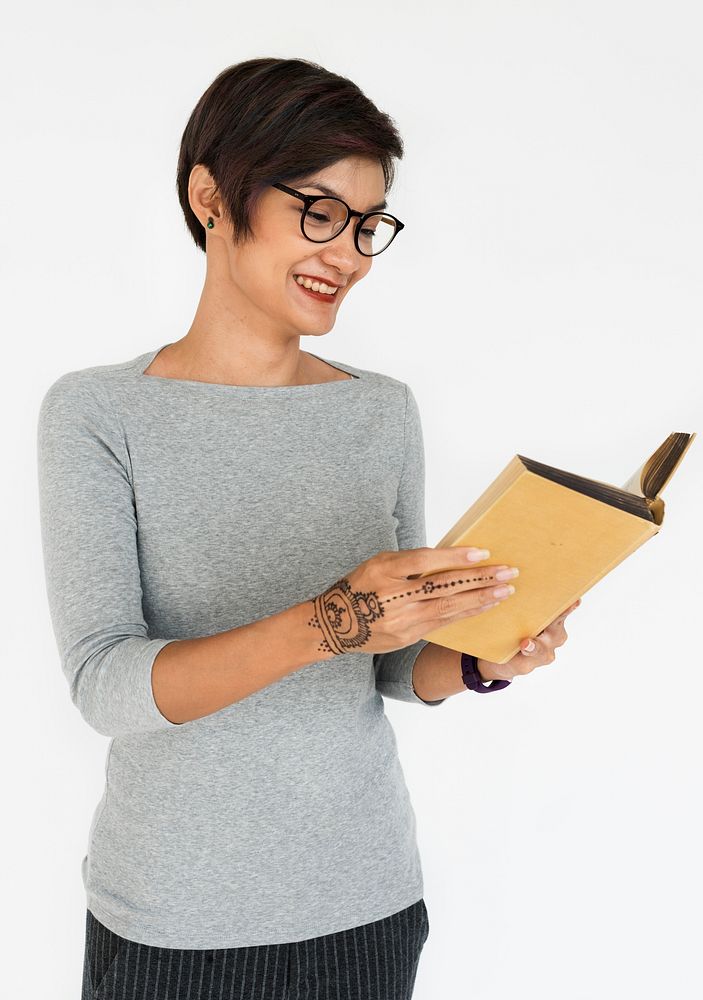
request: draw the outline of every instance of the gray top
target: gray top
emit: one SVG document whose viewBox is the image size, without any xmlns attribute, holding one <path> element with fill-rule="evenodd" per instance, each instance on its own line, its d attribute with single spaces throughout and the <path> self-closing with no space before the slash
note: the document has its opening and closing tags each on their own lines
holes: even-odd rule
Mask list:
<svg viewBox="0 0 703 1000">
<path fill-rule="evenodd" d="M 419 410 L 409 386 L 387 375 L 327 361 L 355 377 L 321 384 L 266 387 L 226 385 L 142 374 L 161 347 L 128 361 L 67 372 L 48 388 L 39 410 L 37 443 L 41 532 L 51 621 L 72 700 L 89 726 L 108 737 L 105 791 L 95 810 L 81 869 L 89 910 L 112 931 L 136 942 L 168 948 L 227 948 L 298 941 L 373 922 L 407 907 L 424 895 L 414 813 L 382 696 L 428 706 L 411 688 L 412 667 L 425 641 L 386 654 L 350 653 L 309 664 L 257 692 L 200 719 L 174 725 L 161 714 L 152 695 L 151 668 L 157 653 L 172 640 L 210 635 L 260 619 L 315 596 L 376 551 L 424 547 L 424 452 Z"/>
</svg>

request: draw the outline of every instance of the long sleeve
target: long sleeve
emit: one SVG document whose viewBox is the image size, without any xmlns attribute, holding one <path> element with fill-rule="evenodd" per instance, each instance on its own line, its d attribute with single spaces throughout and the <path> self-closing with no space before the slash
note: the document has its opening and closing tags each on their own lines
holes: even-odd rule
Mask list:
<svg viewBox="0 0 703 1000">
<path fill-rule="evenodd" d="M 150 675 L 156 654 L 173 639 L 150 638 L 143 614 L 141 581 L 137 550 L 137 522 L 127 446 L 119 423 L 95 379 L 72 371 L 52 383 L 42 401 L 38 415 L 37 446 L 40 524 L 49 610 L 64 673 L 69 683 L 72 700 L 90 726 L 103 735 L 113 736 L 143 733 L 177 727 L 160 713 L 154 699 Z"/>
<path fill-rule="evenodd" d="M 396 533 L 399 550 L 424 547 L 426 543 L 425 510 L 425 468 L 424 445 L 420 415 L 417 403 L 410 387 L 406 385 L 406 396 L 404 446 L 404 459 L 394 514 L 397 520 Z M 421 639 L 409 646 L 383 653 L 374 653 L 374 667 L 376 678 L 376 687 L 382 695 L 394 699 L 429 706 L 440 706 L 446 699 L 426 701 L 416 694 L 412 684 L 412 674 L 415 660 L 428 641 Z"/>
</svg>

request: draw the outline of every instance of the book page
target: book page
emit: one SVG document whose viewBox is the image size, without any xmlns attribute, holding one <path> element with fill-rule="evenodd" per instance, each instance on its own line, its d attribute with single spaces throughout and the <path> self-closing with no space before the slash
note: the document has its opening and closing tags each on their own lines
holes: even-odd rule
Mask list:
<svg viewBox="0 0 703 1000">
<path fill-rule="evenodd" d="M 622 489 L 635 495 L 638 495 L 644 498 L 644 493 L 642 487 L 642 475 L 649 459 L 648 459 L 629 478 L 623 485 Z"/>
</svg>

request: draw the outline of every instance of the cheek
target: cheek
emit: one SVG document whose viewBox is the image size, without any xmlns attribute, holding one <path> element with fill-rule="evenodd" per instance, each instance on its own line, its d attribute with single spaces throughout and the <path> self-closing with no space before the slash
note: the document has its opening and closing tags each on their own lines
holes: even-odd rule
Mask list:
<svg viewBox="0 0 703 1000">
<path fill-rule="evenodd" d="M 246 264 L 241 260 L 236 268 L 234 277 L 244 291 L 260 305 L 264 306 L 284 297 L 293 281 L 292 276 L 300 259 L 300 249 L 290 245 L 290 238 L 286 244 L 283 240 L 278 243 L 266 244 L 260 243 L 256 253 L 247 258 Z"/>
</svg>

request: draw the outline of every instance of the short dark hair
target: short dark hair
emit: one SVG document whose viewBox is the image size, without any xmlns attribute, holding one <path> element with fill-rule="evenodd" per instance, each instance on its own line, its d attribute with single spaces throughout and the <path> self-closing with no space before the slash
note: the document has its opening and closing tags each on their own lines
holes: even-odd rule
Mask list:
<svg viewBox="0 0 703 1000">
<path fill-rule="evenodd" d="M 205 232 L 188 201 L 188 182 L 193 165 L 202 164 L 211 172 L 233 226 L 236 245 L 254 235 L 249 221 L 257 199 L 271 183 L 292 181 L 329 166 L 345 156 L 362 156 L 378 160 L 383 170 L 386 194 L 394 181 L 394 158 L 403 159 L 403 142 L 393 119 L 377 108 L 355 83 L 308 60 L 265 57 L 239 62 L 223 70 L 204 92 L 192 112 L 182 136 L 177 169 L 177 192 L 188 228 L 199 249 L 206 251 Z"/>
</svg>

